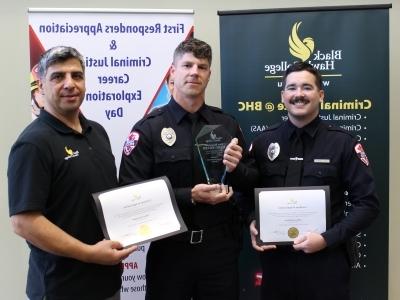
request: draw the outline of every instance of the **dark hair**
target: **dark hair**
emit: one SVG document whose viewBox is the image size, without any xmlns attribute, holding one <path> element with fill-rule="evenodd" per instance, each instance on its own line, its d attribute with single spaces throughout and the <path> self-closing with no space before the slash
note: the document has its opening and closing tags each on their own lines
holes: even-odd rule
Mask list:
<svg viewBox="0 0 400 300">
<path fill-rule="evenodd" d="M 288 67 L 283 77 L 283 84 L 282 86 L 284 90 L 284 87 L 285 89 L 287 76 L 291 73 L 295 72 L 306 71 L 314 75 L 315 79 L 315 82 L 319 90 L 323 89 L 322 88 L 322 79 L 321 75 L 317 69 L 315 68 L 310 64 L 306 62 L 296 62 L 294 63 Z"/>
<path fill-rule="evenodd" d="M 63 62 L 69 59 L 73 58 L 78 59 L 80 63 L 83 71 L 85 71 L 85 65 L 84 60 L 82 56 L 75 48 L 64 46 L 57 46 L 49 49 L 41 55 L 38 65 L 38 73 L 40 78 L 43 78 L 46 74 L 48 67 L 56 63 Z"/>
<path fill-rule="evenodd" d="M 180 43 L 177 47 L 174 52 L 173 58 L 173 62 L 175 63 L 177 59 L 184 55 L 186 53 L 193 53 L 193 55 L 197 58 L 203 59 L 207 59 L 209 63 L 210 67 L 211 66 L 212 58 L 212 51 L 210 45 L 203 41 L 195 38 L 190 38 Z"/>
</svg>

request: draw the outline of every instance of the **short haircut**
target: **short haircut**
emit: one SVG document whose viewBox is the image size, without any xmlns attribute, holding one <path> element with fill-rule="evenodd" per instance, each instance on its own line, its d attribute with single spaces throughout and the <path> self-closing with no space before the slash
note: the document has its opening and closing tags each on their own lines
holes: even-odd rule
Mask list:
<svg viewBox="0 0 400 300">
<path fill-rule="evenodd" d="M 66 46 L 56 46 L 49 49 L 41 55 L 38 65 L 38 73 L 40 78 L 44 78 L 47 72 L 48 68 L 52 65 L 57 63 L 64 62 L 69 59 L 74 58 L 80 61 L 83 72 L 85 71 L 85 65 L 83 57 L 75 48 Z"/>
<path fill-rule="evenodd" d="M 212 58 L 212 50 L 210 46 L 210 45 L 203 41 L 195 38 L 190 38 L 180 43 L 177 47 L 174 52 L 173 58 L 173 62 L 175 65 L 176 60 L 181 57 L 186 53 L 192 53 L 196 58 L 203 59 L 207 59 L 209 63 L 210 67 L 211 66 Z"/>
<path fill-rule="evenodd" d="M 296 62 L 294 63 L 288 67 L 283 77 L 283 86 L 282 84 L 283 89 L 285 89 L 287 76 L 291 73 L 295 72 L 306 71 L 314 75 L 315 79 L 315 82 L 319 90 L 322 90 L 322 77 L 318 70 L 315 68 L 310 64 L 306 62 Z"/>
</svg>

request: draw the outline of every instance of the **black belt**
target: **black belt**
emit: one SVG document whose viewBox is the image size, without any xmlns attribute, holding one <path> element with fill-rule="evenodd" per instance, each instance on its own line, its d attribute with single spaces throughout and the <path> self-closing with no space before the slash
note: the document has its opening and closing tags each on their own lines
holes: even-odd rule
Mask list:
<svg viewBox="0 0 400 300">
<path fill-rule="evenodd" d="M 188 231 L 171 237 L 171 239 L 176 241 L 187 242 L 191 244 L 199 244 L 218 239 L 228 236 L 232 236 L 233 234 L 231 224 L 224 224 L 204 229 L 192 230 L 188 230 Z"/>
</svg>

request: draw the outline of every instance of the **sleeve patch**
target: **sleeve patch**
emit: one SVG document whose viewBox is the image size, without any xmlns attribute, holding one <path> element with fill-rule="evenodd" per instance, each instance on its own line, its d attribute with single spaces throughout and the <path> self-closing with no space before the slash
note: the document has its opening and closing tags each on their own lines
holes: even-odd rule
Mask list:
<svg viewBox="0 0 400 300">
<path fill-rule="evenodd" d="M 140 135 L 138 132 L 134 131 L 132 131 L 128 136 L 124 144 L 123 151 L 126 156 L 129 156 L 134 149 L 137 145 L 139 140 Z"/>
<path fill-rule="evenodd" d="M 369 161 L 367 156 L 361 144 L 359 143 L 357 144 L 356 144 L 354 148 L 357 155 L 360 160 L 367 166 L 369 166 Z"/>
</svg>

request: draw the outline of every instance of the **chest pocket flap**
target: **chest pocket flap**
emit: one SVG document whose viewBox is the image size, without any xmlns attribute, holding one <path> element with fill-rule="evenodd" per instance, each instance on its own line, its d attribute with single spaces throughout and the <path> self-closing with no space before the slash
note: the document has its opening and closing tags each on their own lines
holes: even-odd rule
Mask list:
<svg viewBox="0 0 400 300">
<path fill-rule="evenodd" d="M 268 162 L 266 163 L 261 165 L 262 173 L 268 176 L 284 176 L 286 172 L 287 166 L 284 162 L 279 162 L 272 163 Z"/>
<path fill-rule="evenodd" d="M 337 169 L 334 165 L 314 164 L 305 164 L 303 173 L 304 177 L 309 176 L 317 177 L 320 178 L 324 178 L 337 177 Z"/>
<path fill-rule="evenodd" d="M 191 148 L 187 147 L 183 148 L 171 148 L 157 149 L 154 151 L 155 155 L 155 163 L 159 164 L 160 163 L 169 163 L 181 161 L 191 160 L 192 150 Z"/>
</svg>

